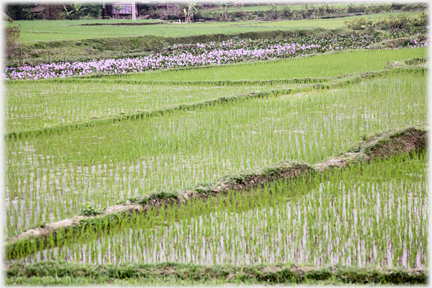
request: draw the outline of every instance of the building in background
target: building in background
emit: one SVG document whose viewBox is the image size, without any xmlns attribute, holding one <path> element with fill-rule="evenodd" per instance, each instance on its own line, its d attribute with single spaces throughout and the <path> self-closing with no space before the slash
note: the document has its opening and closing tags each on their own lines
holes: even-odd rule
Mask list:
<svg viewBox="0 0 432 288">
<path fill-rule="evenodd" d="M 116 3 L 112 3 L 112 16 L 115 18 L 123 17 L 127 16 L 131 16 L 132 18 L 132 12 L 134 9 L 135 13 L 135 17 L 139 16 L 138 15 L 138 10 L 135 3 L 130 3 L 118 2 Z M 133 5 L 135 6 L 133 10 Z"/>
</svg>

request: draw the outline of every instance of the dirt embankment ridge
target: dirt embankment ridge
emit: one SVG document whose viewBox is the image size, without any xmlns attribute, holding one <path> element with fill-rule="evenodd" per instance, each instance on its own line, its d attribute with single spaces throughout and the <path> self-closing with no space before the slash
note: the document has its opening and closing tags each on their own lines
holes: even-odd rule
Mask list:
<svg viewBox="0 0 432 288">
<path fill-rule="evenodd" d="M 12 283 L 16 282 L 24 286 L 26 282 L 35 283 L 33 279 L 46 279 L 47 285 L 51 281 L 57 285 L 73 278 L 88 279 L 95 284 L 118 284 L 129 279 L 142 279 L 144 284 L 149 279 L 158 280 L 162 283 L 184 283 L 188 279 L 194 284 L 204 284 L 215 280 L 227 283 L 264 284 L 297 284 L 301 283 L 310 284 L 407 284 L 426 284 L 428 279 L 428 272 L 426 268 L 413 269 L 357 267 L 335 266 L 324 267 L 310 266 L 299 266 L 288 264 L 278 264 L 270 265 L 266 264 L 250 265 L 201 265 L 177 263 L 144 264 L 138 263 L 104 264 L 77 264 L 61 262 L 44 261 L 32 264 L 22 264 L 16 263 L 6 267 L 5 276 L 7 282 Z"/>
<path fill-rule="evenodd" d="M 322 173 L 329 170 L 346 168 L 357 163 L 370 161 L 403 153 L 409 153 L 427 148 L 428 138 L 427 126 L 421 125 L 376 134 L 340 155 L 314 165 L 298 162 L 285 162 L 256 171 L 248 172 L 227 176 L 216 181 L 177 193 L 173 192 L 161 192 L 138 198 L 126 200 L 121 204 L 108 207 L 101 213 L 95 216 L 79 216 L 48 224 L 41 227 L 30 229 L 6 241 L 6 258 L 10 258 L 15 252 L 26 253 L 27 241 L 45 241 L 49 238 L 54 240 L 50 245 L 56 245 L 61 239 L 58 235 L 63 235 L 71 230 L 80 231 L 93 227 L 101 223 L 108 223 L 114 225 L 126 219 L 133 213 L 144 213 L 150 208 L 181 203 L 194 198 L 206 199 L 220 193 L 224 194 L 231 190 L 242 191 L 251 189 L 276 180 L 300 177 L 316 173 Z"/>
</svg>

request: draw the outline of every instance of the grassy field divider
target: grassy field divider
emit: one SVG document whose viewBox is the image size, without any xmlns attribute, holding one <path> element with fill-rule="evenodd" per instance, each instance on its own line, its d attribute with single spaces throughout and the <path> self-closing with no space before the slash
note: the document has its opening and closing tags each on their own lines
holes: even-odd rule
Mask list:
<svg viewBox="0 0 432 288">
<path fill-rule="evenodd" d="M 56 78 L 37 80 L 26 80 L 25 84 L 40 83 L 42 82 L 47 83 L 86 83 L 126 84 L 155 85 L 178 85 L 223 86 L 261 85 L 286 84 L 301 84 L 320 83 L 333 80 L 333 79 L 346 77 L 348 75 L 341 75 L 343 76 L 332 77 L 310 78 L 296 78 L 272 80 L 236 80 L 232 81 L 228 80 L 210 81 L 175 81 L 153 80 L 140 80 L 116 78 L 111 78 L 97 79 L 103 77 L 90 77 L 86 78 L 80 77 Z M 18 85 L 23 83 L 23 80 L 7 80 L 7 85 Z"/>
<path fill-rule="evenodd" d="M 159 116 L 179 110 L 189 111 L 200 107 L 216 105 L 222 103 L 240 101 L 247 99 L 270 97 L 309 91 L 316 89 L 329 89 L 342 87 L 350 84 L 357 83 L 365 79 L 382 76 L 390 74 L 407 73 L 426 73 L 427 68 L 423 67 L 414 68 L 412 67 L 402 67 L 400 68 L 386 69 L 378 71 L 343 75 L 341 76 L 325 78 L 286 79 L 276 80 L 274 81 L 287 81 L 284 83 L 313 83 L 317 83 L 303 87 L 274 90 L 263 92 L 254 92 L 226 97 L 219 97 L 207 100 L 193 102 L 185 104 L 172 105 L 159 109 L 140 111 L 113 116 L 96 118 L 85 121 L 81 121 L 51 125 L 44 127 L 6 132 L 5 139 L 21 138 L 28 136 L 37 136 L 43 134 L 50 134 L 96 126 L 126 120 L 134 120 L 148 117 Z M 143 81 L 136 82 L 132 80 L 133 82 L 127 84 L 142 84 Z M 283 83 L 285 82 L 263 82 L 267 84 L 271 83 Z M 145 82 L 148 84 L 161 84 L 161 82 L 153 83 Z M 190 82 L 181 82 L 189 86 Z M 130 80 L 113 80 L 116 81 L 132 81 Z M 242 86 L 249 82 L 243 81 Z M 330 81 L 321 83 L 324 79 Z M 229 81 L 230 84 L 237 81 Z"/>
<path fill-rule="evenodd" d="M 258 31 L 240 32 L 227 34 L 221 33 L 194 35 L 180 36 L 175 37 L 167 36 L 151 35 L 147 34 L 139 36 L 129 36 L 80 39 L 54 40 L 27 42 L 22 43 L 26 48 L 35 49 L 43 49 L 68 47 L 73 46 L 84 47 L 88 46 L 96 50 L 105 50 L 110 47 L 115 47 L 117 50 L 126 52 L 135 49 L 140 49 L 144 48 L 145 51 L 153 51 L 153 44 L 158 49 L 163 48 L 163 44 L 168 45 L 179 44 L 202 43 L 226 41 L 230 40 L 234 37 L 241 39 L 250 39 L 254 40 L 263 39 L 278 39 L 293 38 L 303 36 L 310 36 L 329 35 L 352 32 L 352 30 L 344 28 L 327 29 L 319 27 L 308 28 L 293 30 L 280 30 Z"/>
<path fill-rule="evenodd" d="M 116 205 L 104 209 L 100 214 L 93 216 L 79 216 L 48 224 L 28 230 L 7 240 L 5 244 L 6 250 L 6 259 L 15 259 L 18 255 L 21 256 L 35 252 L 41 247 L 38 243 L 45 242 L 52 248 L 62 244 L 65 238 L 76 233 L 83 233 L 89 229 L 108 229 L 120 223 L 126 224 L 130 216 L 134 214 L 146 213 L 147 210 L 156 207 L 175 205 L 186 202 L 190 199 L 197 198 L 204 200 L 209 197 L 215 196 L 220 193 L 225 194 L 229 191 L 243 191 L 262 186 L 263 184 L 282 179 L 291 179 L 328 171 L 337 168 L 347 168 L 351 165 L 356 165 L 402 153 L 410 153 L 418 150 L 422 151 L 426 150 L 428 130 L 426 126 L 413 126 L 376 134 L 371 136 L 346 152 L 314 165 L 297 162 L 284 162 L 271 166 L 252 171 L 245 171 L 238 174 L 228 175 L 212 183 L 201 183 L 192 188 L 181 191 L 163 191 L 146 196 L 118 201 Z"/>
<path fill-rule="evenodd" d="M 96 284 L 109 284 L 116 280 L 140 279 L 144 281 L 159 280 L 163 283 L 190 280 L 189 285 L 196 283 L 202 284 L 208 281 L 217 280 L 225 283 L 270 284 L 280 284 L 284 283 L 295 284 L 304 283 L 353 284 L 427 284 L 428 272 L 426 268 L 411 269 L 395 268 L 390 268 L 338 266 L 319 267 L 315 266 L 298 266 L 287 263 L 248 265 L 238 266 L 226 264 L 222 265 L 203 265 L 176 263 L 169 262 L 157 264 L 133 263 L 109 264 L 77 264 L 65 262 L 43 261 L 32 264 L 23 264 L 15 263 L 5 268 L 5 279 L 7 284 L 18 284 L 23 285 L 35 278 L 45 281 L 45 284 L 57 284 L 62 283 L 67 284 L 72 278 L 86 280 Z"/>
</svg>

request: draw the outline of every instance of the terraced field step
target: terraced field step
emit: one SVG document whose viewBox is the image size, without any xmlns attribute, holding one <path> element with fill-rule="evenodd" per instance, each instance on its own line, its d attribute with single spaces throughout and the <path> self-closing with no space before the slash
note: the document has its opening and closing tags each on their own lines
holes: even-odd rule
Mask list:
<svg viewBox="0 0 432 288">
<path fill-rule="evenodd" d="M 322 173 L 337 168 L 346 168 L 355 163 L 363 162 L 367 163 L 375 159 L 384 158 L 402 153 L 409 153 L 419 150 L 425 150 L 427 145 L 427 136 L 428 132 L 426 126 L 414 126 L 377 134 L 360 143 L 343 154 L 312 166 L 306 163 L 290 162 L 283 162 L 277 165 L 258 170 L 224 177 L 213 183 L 201 184 L 192 189 L 185 190 L 180 193 L 174 192 L 162 192 L 139 198 L 127 199 L 107 208 L 97 216 L 78 216 L 74 218 L 60 221 L 29 230 L 6 241 L 6 259 L 14 259 L 13 255 L 23 255 L 34 252 L 33 244 L 40 241 L 49 243 L 53 247 L 61 243 L 68 231 L 83 231 L 99 226 L 108 228 L 125 221 L 133 214 L 146 212 L 150 208 L 181 203 L 194 198 L 206 200 L 205 199 L 221 193 L 226 194 L 229 190 L 241 191 L 248 190 L 276 180 L 296 178 L 316 173 Z"/>
<path fill-rule="evenodd" d="M 309 91 L 316 89 L 330 89 L 342 87 L 350 84 L 357 83 L 365 79 L 377 77 L 391 74 L 408 73 L 425 73 L 428 69 L 424 67 L 403 67 L 399 68 L 388 69 L 372 72 L 357 73 L 325 78 L 285 79 L 276 81 L 286 81 L 285 83 L 314 83 L 305 87 L 274 90 L 263 92 L 254 92 L 247 94 L 234 95 L 229 97 L 220 97 L 212 99 L 188 103 L 169 106 L 159 109 L 133 112 L 120 115 L 90 119 L 91 120 L 57 124 L 43 127 L 6 132 L 5 139 L 56 133 L 67 130 L 80 129 L 124 120 L 139 119 L 155 116 L 160 116 L 173 111 L 182 110 L 189 111 L 200 107 L 235 101 L 264 97 L 269 97 Z M 138 80 L 120 80 L 75 79 L 72 81 L 82 81 L 84 82 L 91 81 L 99 82 L 110 81 L 106 83 L 143 84 L 160 84 L 164 81 L 155 81 L 151 82 Z M 192 82 L 167 82 L 166 85 L 190 85 Z M 213 81 L 206 81 L 206 83 L 194 83 L 198 85 L 204 84 L 209 85 L 222 85 Z M 52 80 L 39 80 L 42 81 L 69 82 L 69 79 L 54 79 Z M 285 82 L 274 82 L 260 81 L 266 85 L 274 83 L 283 83 Z M 245 85 L 246 83 L 257 84 L 255 80 L 248 82 L 244 82 L 240 85 Z M 229 85 L 239 81 L 230 81 Z M 13 81 L 14 84 L 20 81 Z"/>
<path fill-rule="evenodd" d="M 426 268 L 411 269 L 376 267 L 369 267 L 361 268 L 349 266 L 329 266 L 325 267 L 313 266 L 298 266 L 291 264 L 266 264 L 237 266 L 233 265 L 202 265 L 175 263 L 147 264 L 143 263 L 98 264 L 77 264 L 62 262 L 43 261 L 35 264 L 13 264 L 5 268 L 5 280 L 8 285 L 15 284 L 25 285 L 27 282 L 34 283 L 38 280 L 45 280 L 44 284 L 70 284 L 71 278 L 78 283 L 95 284 L 118 284 L 137 279 L 142 284 L 148 284 L 149 280 L 155 281 L 159 280 L 163 283 L 171 282 L 185 283 L 186 279 L 190 281 L 189 285 L 214 281 L 238 284 L 242 283 L 249 284 L 298 284 L 303 283 L 312 284 L 401 284 L 426 284 L 428 279 L 428 272 Z"/>
</svg>

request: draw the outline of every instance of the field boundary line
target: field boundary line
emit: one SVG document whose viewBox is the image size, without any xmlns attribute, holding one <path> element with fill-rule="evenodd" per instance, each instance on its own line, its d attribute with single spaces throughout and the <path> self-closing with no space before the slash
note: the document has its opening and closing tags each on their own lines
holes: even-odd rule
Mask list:
<svg viewBox="0 0 432 288">
<path fill-rule="evenodd" d="M 198 85 L 221 86 L 259 85 L 285 84 L 298 84 L 319 83 L 338 78 L 354 75 L 355 74 L 345 74 L 341 76 L 309 78 L 293 78 L 287 79 L 265 80 L 230 80 L 208 81 L 175 81 L 153 80 L 140 80 L 116 78 L 96 79 L 100 77 L 76 78 L 54 78 L 38 80 L 26 80 L 25 84 L 42 83 L 99 83 L 122 84 L 143 84 L 166 85 Z M 23 80 L 7 80 L 9 85 L 18 85 L 23 83 Z"/>
<path fill-rule="evenodd" d="M 85 121 L 81 121 L 62 124 L 57 124 L 49 126 L 37 128 L 20 130 L 7 132 L 4 136 L 5 139 L 21 138 L 28 136 L 36 136 L 44 134 L 51 134 L 90 127 L 127 120 L 134 120 L 148 117 L 159 116 L 176 111 L 182 110 L 187 111 L 201 107 L 215 105 L 222 103 L 231 102 L 249 99 L 278 96 L 286 94 L 291 94 L 320 89 L 330 89 L 342 87 L 346 85 L 357 83 L 365 79 L 382 76 L 390 74 L 407 73 L 425 73 L 428 69 L 424 67 L 413 68 L 395 68 L 382 70 L 371 72 L 365 72 L 353 74 L 348 74 L 335 77 L 329 77 L 334 81 L 326 82 L 318 82 L 305 87 L 281 89 L 277 90 L 272 90 L 264 92 L 253 92 L 246 94 L 241 94 L 225 97 L 219 97 L 207 100 L 193 102 L 185 104 L 180 104 L 169 106 L 159 109 L 141 111 L 108 117 L 102 117 Z M 302 79 L 286 79 L 285 81 L 298 81 Z M 303 78 L 307 81 L 313 78 Z M 323 78 L 315 78 L 316 79 L 325 79 Z"/>
<path fill-rule="evenodd" d="M 170 262 L 153 264 L 141 263 L 97 264 L 78 264 L 66 262 L 43 261 L 33 264 L 22 264 L 14 263 L 5 268 L 5 279 L 16 278 L 21 285 L 32 278 L 49 277 L 56 275 L 55 281 L 64 277 L 84 277 L 100 281 L 104 284 L 108 284 L 114 279 L 132 279 L 136 278 L 159 279 L 165 282 L 167 278 L 180 280 L 191 279 L 199 279 L 206 281 L 217 280 L 235 283 L 249 281 L 253 283 L 272 284 L 287 284 L 310 283 L 310 281 L 318 281 L 333 280 L 331 284 L 337 283 L 350 284 L 368 284 L 372 283 L 381 284 L 426 284 L 428 279 L 428 268 L 407 269 L 399 267 L 395 268 L 381 267 L 376 267 L 330 266 L 296 265 L 288 263 L 243 265 L 220 264 L 210 265 L 191 264 Z M 59 281 L 54 284 L 58 285 Z"/>
<path fill-rule="evenodd" d="M 105 208 L 101 214 L 94 216 L 79 216 L 44 225 L 42 227 L 30 229 L 20 234 L 10 238 L 5 242 L 6 252 L 6 259 L 14 259 L 13 255 L 21 255 L 32 252 L 36 249 L 33 245 L 41 241 L 49 243 L 52 248 L 63 242 L 66 233 L 74 234 L 98 227 L 111 227 L 127 220 L 131 215 L 145 213 L 150 208 L 183 203 L 195 198 L 204 199 L 221 193 L 226 194 L 229 190 L 240 191 L 249 190 L 277 180 L 295 178 L 328 171 L 336 168 L 340 169 L 361 163 L 368 163 L 373 160 L 380 159 L 404 153 L 411 153 L 418 150 L 423 151 L 427 149 L 428 125 L 418 125 L 377 133 L 349 149 L 345 152 L 314 165 L 302 162 L 285 161 L 271 166 L 251 171 L 246 171 L 236 174 L 228 175 L 213 182 L 197 184 L 194 188 L 186 189 L 180 192 L 164 191 L 137 198 L 131 198 L 117 202 L 118 204 Z"/>
</svg>

